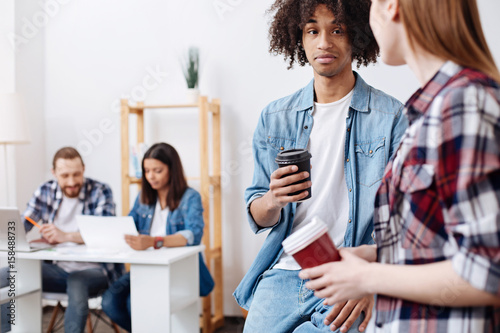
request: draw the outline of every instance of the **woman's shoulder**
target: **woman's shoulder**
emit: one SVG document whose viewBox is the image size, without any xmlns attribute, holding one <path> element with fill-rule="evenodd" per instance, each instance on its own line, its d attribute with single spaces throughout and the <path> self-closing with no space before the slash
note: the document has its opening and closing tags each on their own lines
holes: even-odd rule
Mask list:
<svg viewBox="0 0 500 333">
<path fill-rule="evenodd" d="M 200 193 L 196 190 L 190 187 L 187 187 L 183 195 L 182 199 L 188 199 L 192 197 L 201 197 Z"/>
<path fill-rule="evenodd" d="M 198 191 L 192 188 L 188 187 L 183 194 L 178 208 L 181 208 L 181 210 L 190 209 L 190 208 L 197 209 L 201 207 L 202 207 L 201 195 Z"/>
<path fill-rule="evenodd" d="M 498 84 L 485 75 L 477 71 L 466 69 L 455 80 L 451 80 L 440 92 L 435 100 L 444 104 L 446 110 L 455 112 L 459 109 L 465 112 L 472 109 L 479 110 L 492 115 L 497 119 L 500 115 L 500 88 Z"/>
</svg>

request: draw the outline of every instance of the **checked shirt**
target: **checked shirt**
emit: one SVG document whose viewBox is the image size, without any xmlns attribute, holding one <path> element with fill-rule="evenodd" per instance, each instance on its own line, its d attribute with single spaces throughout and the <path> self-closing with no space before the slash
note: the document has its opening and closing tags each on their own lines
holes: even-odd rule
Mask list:
<svg viewBox="0 0 500 333">
<path fill-rule="evenodd" d="M 62 190 L 56 180 L 51 180 L 44 183 L 36 190 L 31 198 L 23 215 L 31 218 L 35 221 L 43 223 L 53 223 L 63 198 Z M 82 215 L 107 216 L 115 216 L 115 206 L 111 189 L 107 184 L 99 182 L 89 178 L 85 178 L 79 194 L 79 199 L 83 204 L 83 208 Z M 28 231 L 34 226 L 25 220 L 25 229 Z"/>
<path fill-rule="evenodd" d="M 378 251 L 378 262 L 400 265 L 418 265 L 450 260 L 456 273 L 476 288 L 500 297 L 500 86 L 480 72 L 467 68 L 463 68 L 451 62 L 446 62 L 434 77 L 407 102 L 405 110 L 410 123 L 394 158 L 386 167 L 384 178 L 375 201 L 374 227 Z M 377 296 L 377 332 L 424 332 L 428 333 L 495 332 L 499 329 L 499 312 L 492 307 L 447 307 L 440 304 L 451 297 L 457 292 L 450 283 L 450 289 L 442 292 L 432 304 L 426 305 L 380 295 Z"/>
<path fill-rule="evenodd" d="M 53 223 L 63 198 L 62 190 L 56 180 L 51 180 L 42 184 L 34 193 L 31 198 L 23 215 L 31 218 L 35 221 L 42 223 Z M 112 190 L 108 185 L 89 178 L 85 178 L 78 197 L 83 204 L 82 215 L 106 216 L 115 216 L 115 204 L 113 200 Z M 123 264 L 101 263 L 106 272 L 110 281 L 116 280 L 123 272 Z M 28 231 L 34 226 L 25 219 L 24 224 L 26 230 Z"/>
</svg>

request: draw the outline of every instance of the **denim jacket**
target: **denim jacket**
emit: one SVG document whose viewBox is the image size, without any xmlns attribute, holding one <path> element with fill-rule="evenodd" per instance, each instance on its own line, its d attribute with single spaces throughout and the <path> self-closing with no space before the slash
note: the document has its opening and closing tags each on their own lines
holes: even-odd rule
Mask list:
<svg viewBox="0 0 500 333">
<path fill-rule="evenodd" d="M 407 119 L 402 113 L 403 105 L 392 97 L 366 84 L 358 74 L 354 72 L 356 79 L 354 90 L 346 121 L 344 170 L 349 199 L 349 213 L 343 246 L 349 247 L 375 243 L 372 238 L 374 199 L 388 161 L 397 148 L 401 137 L 407 126 Z M 253 297 L 253 291 L 262 273 L 272 267 L 282 254 L 282 241 L 290 234 L 297 205 L 293 202 L 284 207 L 276 224 L 270 228 L 260 228 L 254 221 L 249 209 L 251 202 L 268 192 L 271 174 L 278 168 L 275 158 L 280 151 L 296 148 L 306 148 L 313 127 L 314 79 L 307 86 L 289 96 L 270 103 L 262 112 L 253 140 L 254 174 L 252 184 L 245 192 L 245 198 L 247 205 L 247 216 L 252 230 L 256 233 L 271 229 L 261 249 L 249 270 L 233 294 L 240 306 L 248 310 Z"/>
<path fill-rule="evenodd" d="M 166 229 L 166 235 L 170 235 L 178 233 L 184 236 L 187 240 L 187 245 L 199 245 L 203 235 L 204 222 L 203 217 L 203 208 L 200 194 L 195 190 L 191 188 L 187 188 L 182 197 L 178 207 L 174 210 L 168 213 Z M 139 234 L 149 235 L 156 204 L 148 205 L 140 203 L 139 199 L 140 195 L 138 195 L 132 209 L 129 213 L 133 218 Z M 200 296 L 206 296 L 213 288 L 214 282 L 206 266 L 200 253 L 199 259 L 200 279 Z"/>
<path fill-rule="evenodd" d="M 181 199 L 178 207 L 173 211 L 169 211 L 167 219 L 167 226 L 166 235 L 171 235 L 177 233 L 182 234 L 187 240 L 187 245 L 199 245 L 203 234 L 204 223 L 203 218 L 203 209 L 200 194 L 195 190 L 191 188 L 187 188 Z M 155 208 L 155 204 L 147 205 L 140 203 L 139 199 L 140 195 L 138 195 L 132 209 L 129 213 L 129 216 L 132 216 L 136 225 L 137 229 L 140 234 L 149 235 L 154 214 Z"/>
</svg>

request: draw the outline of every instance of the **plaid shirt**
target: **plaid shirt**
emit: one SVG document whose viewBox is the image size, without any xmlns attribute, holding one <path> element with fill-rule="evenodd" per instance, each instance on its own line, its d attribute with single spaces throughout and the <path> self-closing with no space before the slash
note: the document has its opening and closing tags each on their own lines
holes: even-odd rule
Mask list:
<svg viewBox="0 0 500 333">
<path fill-rule="evenodd" d="M 418 265 L 450 260 L 455 272 L 476 288 L 500 297 L 500 86 L 482 73 L 447 62 L 427 85 L 415 93 L 406 104 L 406 111 L 410 125 L 402 139 L 398 152 L 386 167 L 384 178 L 376 196 L 374 220 L 379 262 L 400 265 Z M 450 281 L 450 290 L 445 290 L 429 305 L 378 295 L 376 304 L 377 312 L 376 324 L 378 332 L 447 332 L 451 333 L 470 332 L 498 332 L 499 312 L 492 307 L 442 307 L 442 300 L 449 300 L 457 292 Z"/>
<path fill-rule="evenodd" d="M 63 195 L 62 190 L 55 179 L 44 183 L 36 190 L 31 198 L 23 215 L 27 216 L 40 223 L 53 223 L 62 201 Z M 115 206 L 111 189 L 108 185 L 85 177 L 84 182 L 79 194 L 79 201 L 83 204 L 82 215 L 107 216 L 115 216 Z M 122 274 L 123 269 L 123 265 L 110 263 L 102 263 L 107 272 L 110 281 L 113 281 Z M 24 225 L 27 231 L 31 230 L 33 225 L 25 220 Z"/>
<path fill-rule="evenodd" d="M 62 201 L 63 195 L 62 190 L 56 180 L 51 180 L 42 184 L 34 193 L 23 215 L 31 218 L 35 221 L 43 223 L 53 223 Z M 115 205 L 113 199 L 112 192 L 109 186 L 89 178 L 85 178 L 84 183 L 79 194 L 79 199 L 83 206 L 82 215 L 111 216 L 115 216 Z M 34 226 L 25 219 L 24 224 L 27 232 Z"/>
</svg>

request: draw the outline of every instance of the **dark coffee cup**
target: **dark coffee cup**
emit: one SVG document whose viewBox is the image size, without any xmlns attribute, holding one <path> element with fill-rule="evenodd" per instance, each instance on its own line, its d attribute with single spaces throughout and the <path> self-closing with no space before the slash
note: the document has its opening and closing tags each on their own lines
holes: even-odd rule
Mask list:
<svg viewBox="0 0 500 333">
<path fill-rule="evenodd" d="M 289 149 L 291 150 L 286 150 L 279 153 L 278 154 L 275 160 L 279 167 L 284 167 L 292 165 L 296 165 L 299 169 L 297 171 L 289 175 L 295 174 L 306 171 L 309 173 L 309 177 L 305 179 L 292 184 L 290 185 L 299 184 L 311 180 L 310 173 L 310 162 L 311 154 L 305 149 Z M 305 189 L 308 191 L 308 195 L 304 198 L 298 201 L 303 201 L 309 199 L 311 196 L 311 187 Z M 290 196 L 299 194 L 305 190 L 303 190 L 288 194 Z"/>
</svg>

